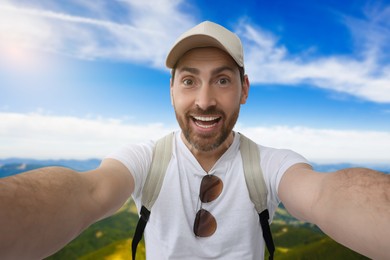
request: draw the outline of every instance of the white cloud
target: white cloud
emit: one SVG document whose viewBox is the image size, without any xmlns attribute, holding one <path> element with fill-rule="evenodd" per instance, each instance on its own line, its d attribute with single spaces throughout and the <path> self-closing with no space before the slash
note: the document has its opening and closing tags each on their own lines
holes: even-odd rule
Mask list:
<svg viewBox="0 0 390 260">
<path fill-rule="evenodd" d="M 16 1 L 5 0 L 0 5 L 0 57 L 2 46 L 21 46 L 88 59 L 113 59 L 145 64 L 157 68 L 164 68 L 165 55 L 178 35 L 195 24 L 196 20 L 195 14 L 196 8 L 183 1 L 155 0 L 151 1 L 119 0 L 110 2 L 110 6 L 104 1 L 68 1 L 65 5 L 60 1 L 35 0 L 31 1 L 20 0 Z M 352 34 L 356 42 L 356 53 L 346 56 L 335 56 L 317 57 L 309 51 L 293 57 L 286 47 L 278 44 L 276 36 L 244 21 L 237 26 L 237 32 L 243 40 L 246 51 L 246 65 L 252 83 L 295 85 L 305 83 L 318 87 L 348 94 L 364 99 L 382 103 L 390 103 L 390 66 L 389 61 L 390 23 L 389 19 L 390 7 L 371 6 L 364 9 L 366 16 L 360 19 L 341 15 L 342 21 Z"/>
<path fill-rule="evenodd" d="M 59 116 L 45 115 L 38 113 L 25 114 L 13 113 L 0 113 L 0 120 L 2 123 L 0 126 L 0 157 L 59 158 L 87 158 L 96 157 L 100 158 L 115 150 L 126 143 L 143 141 L 160 137 L 161 134 L 171 132 L 173 128 L 165 126 L 161 123 L 150 124 L 146 125 L 132 125 L 123 123 L 121 119 L 89 119 L 65 116 Z"/>
<path fill-rule="evenodd" d="M 303 127 L 271 126 L 273 127 L 240 127 L 239 131 L 244 133 L 249 137 L 261 144 L 272 147 L 281 148 L 287 148 L 295 151 L 301 154 L 311 161 L 321 163 L 338 163 L 342 162 L 359 163 L 390 163 L 390 150 L 387 148 L 390 147 L 390 132 L 378 131 L 345 130 L 327 129 L 318 129 Z"/>
<path fill-rule="evenodd" d="M 29 114 L 7 113 L 2 112 L 0 116 L 0 157 L 65 158 L 87 158 L 96 157 L 101 158 L 125 144 L 159 138 L 163 135 L 176 129 L 176 126 L 168 126 L 162 123 L 143 125 L 133 125 L 118 119 L 88 119 L 72 117 L 64 117 L 35 113 Z M 300 153 L 311 161 L 316 162 L 390 163 L 390 133 L 377 131 L 338 130 L 330 129 L 315 129 L 304 127 L 273 126 L 269 127 L 247 127 L 240 125 L 236 129 L 259 143 L 271 147 L 292 149 Z"/>
<path fill-rule="evenodd" d="M 73 14 L 58 2 L 31 1 L 23 4 L 16 4 L 10 1 L 6 1 L 0 4 L 0 36 L 3 45 L 12 45 L 16 43 L 28 48 L 60 53 L 86 59 L 97 59 L 101 58 L 108 59 L 123 60 L 148 64 L 155 67 L 163 67 L 165 56 L 170 46 L 177 36 L 193 24 L 193 19 L 179 11 L 180 1 L 139 1 L 124 0 L 113 2 L 119 4 L 122 11 L 122 18 L 115 22 L 112 10 L 99 1 L 93 5 L 84 0 L 73 3 L 75 9 L 81 9 L 85 11 L 85 15 Z M 93 13 L 95 17 L 88 17 L 86 13 Z M 73 2 L 66 2 L 68 6 Z"/>
<path fill-rule="evenodd" d="M 246 64 L 248 74 L 252 83 L 263 84 L 280 84 L 292 86 L 305 83 L 322 88 L 345 93 L 364 99 L 382 103 L 390 103 L 390 64 L 388 59 L 383 60 L 383 56 L 387 56 L 388 44 L 390 41 L 390 24 L 386 27 L 383 25 L 375 27 L 371 26 L 371 33 L 364 34 L 368 29 L 362 31 L 359 38 L 366 37 L 366 41 L 371 43 L 375 42 L 377 44 L 367 44 L 365 49 L 361 50 L 359 54 L 348 56 L 343 56 L 309 57 L 304 53 L 302 57 L 290 55 L 286 47 L 278 45 L 276 37 L 269 33 L 246 23 L 241 23 L 238 27 L 237 31 L 243 40 L 245 50 Z M 377 40 L 376 35 L 372 31 L 381 31 L 387 35 L 380 38 L 387 38 L 387 45 L 384 45 L 383 40 Z M 350 22 L 356 31 L 359 24 Z"/>
</svg>

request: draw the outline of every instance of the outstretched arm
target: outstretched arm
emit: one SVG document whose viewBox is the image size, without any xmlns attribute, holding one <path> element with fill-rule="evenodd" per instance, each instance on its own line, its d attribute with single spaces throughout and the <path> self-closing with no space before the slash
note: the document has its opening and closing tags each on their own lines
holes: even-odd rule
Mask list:
<svg viewBox="0 0 390 260">
<path fill-rule="evenodd" d="M 279 186 L 279 195 L 287 210 L 295 217 L 315 224 L 336 241 L 362 254 L 375 259 L 390 259 L 390 254 L 390 175 L 363 168 L 355 168 L 339 170 L 333 173 L 320 173 L 313 171 L 309 165 L 303 164 L 297 164 L 289 169 L 283 177 Z"/>
<path fill-rule="evenodd" d="M 56 252 L 78 235 L 91 224 L 114 213 L 129 197 L 133 189 L 133 179 L 127 169 L 120 163 L 112 159 L 104 160 L 98 169 L 91 171 L 80 173 L 61 167 L 47 167 L 5 178 L 0 180 L 0 259 L 41 259 Z"/>
</svg>

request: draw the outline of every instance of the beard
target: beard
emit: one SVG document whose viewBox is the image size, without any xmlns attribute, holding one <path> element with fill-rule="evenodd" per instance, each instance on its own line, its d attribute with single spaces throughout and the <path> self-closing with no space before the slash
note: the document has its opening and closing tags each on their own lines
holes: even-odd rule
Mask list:
<svg viewBox="0 0 390 260">
<path fill-rule="evenodd" d="M 228 138 L 234 127 L 239 115 L 240 107 L 239 105 L 229 117 L 222 111 L 215 107 L 211 107 L 207 110 L 203 110 L 197 107 L 188 111 L 182 116 L 179 115 L 175 107 L 175 112 L 177 120 L 184 136 L 189 144 L 196 149 L 203 152 L 208 152 L 214 150 L 220 146 Z M 200 115 L 204 116 L 211 115 L 218 115 L 222 117 L 218 120 L 222 120 L 223 124 L 220 131 L 208 133 L 195 133 L 190 126 L 190 121 L 194 118 L 190 115 Z"/>
</svg>

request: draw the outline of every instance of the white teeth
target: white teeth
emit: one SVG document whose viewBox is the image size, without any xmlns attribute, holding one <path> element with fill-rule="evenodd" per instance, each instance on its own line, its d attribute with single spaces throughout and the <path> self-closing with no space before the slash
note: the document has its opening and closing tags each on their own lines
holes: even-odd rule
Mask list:
<svg viewBox="0 0 390 260">
<path fill-rule="evenodd" d="M 208 117 L 196 116 L 194 117 L 196 120 L 203 121 L 212 121 L 217 119 L 220 117 Z"/>
<path fill-rule="evenodd" d="M 197 125 L 197 126 L 205 129 L 213 127 L 217 124 L 215 123 L 211 125 L 204 125 L 200 124 L 197 122 L 194 123 Z"/>
<path fill-rule="evenodd" d="M 216 126 L 218 122 L 214 120 L 217 120 L 221 117 L 213 116 L 194 116 L 193 118 L 195 119 L 194 122 L 197 126 L 202 128 L 205 129 L 211 128 Z M 215 121 L 214 123 L 202 124 L 202 122 L 213 122 L 211 121 Z"/>
</svg>

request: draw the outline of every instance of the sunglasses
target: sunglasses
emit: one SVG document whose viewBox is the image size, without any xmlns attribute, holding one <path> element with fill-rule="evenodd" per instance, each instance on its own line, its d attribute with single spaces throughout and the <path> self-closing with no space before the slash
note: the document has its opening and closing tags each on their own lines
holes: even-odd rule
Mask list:
<svg viewBox="0 0 390 260">
<path fill-rule="evenodd" d="M 202 179 L 200 187 L 199 197 L 201 202 L 206 203 L 213 201 L 218 198 L 221 193 L 223 188 L 223 184 L 222 180 L 218 177 L 214 175 L 205 175 Z M 199 237 L 208 237 L 215 233 L 217 227 L 217 223 L 214 216 L 208 211 L 204 209 L 200 208 L 196 215 L 193 228 L 194 234 Z"/>
</svg>

